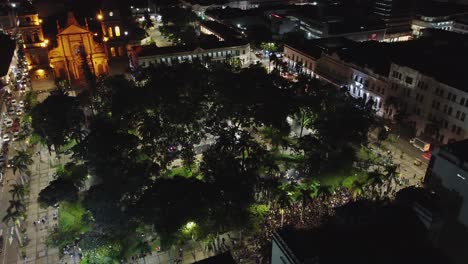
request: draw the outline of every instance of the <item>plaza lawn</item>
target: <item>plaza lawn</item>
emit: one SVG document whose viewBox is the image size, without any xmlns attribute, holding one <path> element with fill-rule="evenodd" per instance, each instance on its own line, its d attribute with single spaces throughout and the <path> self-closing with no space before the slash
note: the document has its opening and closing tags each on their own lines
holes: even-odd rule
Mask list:
<svg viewBox="0 0 468 264">
<path fill-rule="evenodd" d="M 344 168 L 339 170 L 318 175 L 316 178 L 311 178 L 311 180 L 318 180 L 322 186 L 328 186 L 333 190 L 339 187 L 351 188 L 355 181 L 365 182 L 368 176 L 367 172 L 360 170 L 352 168 Z"/>
<path fill-rule="evenodd" d="M 199 172 L 198 167 L 194 166 L 191 170 L 186 168 L 186 167 L 181 166 L 183 167 L 174 167 L 170 170 L 165 173 L 165 176 L 171 178 L 175 176 L 179 176 L 187 178 L 195 177 L 200 180 L 201 180 L 204 178 L 202 174 Z"/>
<path fill-rule="evenodd" d="M 91 226 L 86 219 L 88 217 L 86 212 L 79 202 L 75 203 L 61 202 L 59 208 L 58 229 L 49 236 L 49 242 L 61 248 L 62 248 L 69 244 L 73 243 L 75 239 L 79 237 L 81 233 L 84 233 L 90 230 Z"/>
<path fill-rule="evenodd" d="M 72 139 L 74 140 L 69 140 L 65 145 L 61 146 L 57 152 L 60 153 L 65 153 L 65 152 L 70 150 L 77 144 L 76 140 Z"/>
</svg>

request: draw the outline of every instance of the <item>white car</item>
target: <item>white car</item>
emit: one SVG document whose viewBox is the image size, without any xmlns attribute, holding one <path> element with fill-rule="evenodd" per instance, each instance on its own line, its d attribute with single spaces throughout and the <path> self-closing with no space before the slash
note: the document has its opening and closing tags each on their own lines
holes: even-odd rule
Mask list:
<svg viewBox="0 0 468 264">
<path fill-rule="evenodd" d="M 8 134 L 4 134 L 3 137 L 3 142 L 9 142 L 10 140 L 10 138 Z"/>
<path fill-rule="evenodd" d="M 22 109 L 17 109 L 16 111 L 16 115 L 20 116 L 20 115 L 24 114 L 23 113 Z"/>
<path fill-rule="evenodd" d="M 17 103 L 15 99 L 12 99 L 10 102 L 12 106 L 15 106 Z"/>
<path fill-rule="evenodd" d="M 23 102 L 22 100 L 18 102 L 18 107 L 23 108 L 24 108 L 24 100 Z"/>
<path fill-rule="evenodd" d="M 4 120 L 4 125 L 9 128 L 10 126 L 11 128 L 13 124 L 13 120 L 9 118 L 8 118 Z"/>
<path fill-rule="evenodd" d="M 12 140 L 15 141 L 18 139 L 19 133 L 20 132 L 15 132 L 14 131 Z"/>
</svg>

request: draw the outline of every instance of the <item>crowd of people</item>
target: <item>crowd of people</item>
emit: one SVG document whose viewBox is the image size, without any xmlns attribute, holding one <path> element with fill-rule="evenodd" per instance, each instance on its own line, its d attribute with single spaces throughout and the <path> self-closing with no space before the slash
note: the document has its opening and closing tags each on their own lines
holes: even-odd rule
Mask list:
<svg viewBox="0 0 468 264">
<path fill-rule="evenodd" d="M 293 226 L 297 228 L 302 228 L 309 229 L 320 226 L 326 219 L 334 215 L 335 208 L 344 205 L 352 199 L 352 195 L 350 191 L 344 188 L 339 188 L 329 195 L 321 195 L 315 199 L 309 200 L 304 203 L 300 202 L 295 203 L 288 207 L 282 208 L 277 205 L 272 205 L 264 221 L 261 226 L 261 228 L 257 234 L 243 241 L 237 246 L 233 247 L 233 255 L 239 264 L 247 261 L 257 263 L 266 263 L 262 260 L 269 259 L 271 248 L 271 240 L 274 232 L 279 229 L 285 226 Z"/>
</svg>

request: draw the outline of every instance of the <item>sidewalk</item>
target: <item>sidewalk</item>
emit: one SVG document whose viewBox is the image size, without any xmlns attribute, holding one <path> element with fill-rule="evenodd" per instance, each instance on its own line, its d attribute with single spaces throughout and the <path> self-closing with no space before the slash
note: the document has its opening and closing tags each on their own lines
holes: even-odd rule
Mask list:
<svg viewBox="0 0 468 264">
<path fill-rule="evenodd" d="M 191 241 L 182 247 L 182 250 L 175 248 L 160 252 L 152 252 L 152 254 L 143 258 L 128 262 L 134 264 L 190 264 L 196 262 L 232 249 L 235 245 L 235 241 L 239 241 L 239 237 L 232 232 L 228 232 L 219 236 L 216 242 L 213 244 L 217 250 L 208 250 L 204 242 L 198 241 Z M 249 263 L 247 260 L 242 263 Z"/>
<path fill-rule="evenodd" d="M 27 208 L 27 213 L 28 217 L 26 221 L 27 229 L 26 233 L 29 240 L 25 248 L 27 258 L 24 260 L 19 260 L 18 263 L 52 264 L 60 263 L 59 258 L 59 251 L 55 248 L 48 248 L 46 244 L 46 240 L 50 231 L 52 230 L 54 225 L 57 224 L 57 220 L 53 220 L 53 215 L 57 208 L 50 207 L 45 209 L 40 207 L 37 201 L 38 195 L 41 190 L 46 187 L 53 178 L 55 170 L 54 166 L 58 163 L 54 155 L 50 156 L 48 152 L 43 148 L 40 156 L 36 155 L 33 156 L 33 164 L 31 170 L 29 201 Z M 35 221 L 40 221 L 41 223 L 34 225 Z M 44 223 L 42 223 L 41 219 L 44 219 Z"/>
</svg>

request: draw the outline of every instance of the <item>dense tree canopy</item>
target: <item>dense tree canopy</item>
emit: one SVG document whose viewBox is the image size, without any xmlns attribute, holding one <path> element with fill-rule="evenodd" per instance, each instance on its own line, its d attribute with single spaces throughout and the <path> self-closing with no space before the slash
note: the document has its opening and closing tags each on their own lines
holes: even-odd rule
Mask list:
<svg viewBox="0 0 468 264">
<path fill-rule="evenodd" d="M 77 98 L 68 95 L 64 90 L 58 89 L 51 94 L 45 101 L 35 106 L 31 111 L 32 121 L 32 127 L 35 133 L 42 137 L 45 141 L 47 145 L 57 147 L 62 146 L 71 139 L 80 139 L 82 135 L 82 126 L 84 122 L 84 116 Z"/>
<path fill-rule="evenodd" d="M 270 128 L 284 147 L 304 155 L 301 169 L 309 178 L 332 165 L 347 152 L 351 159 L 353 146 L 365 143 L 368 130 L 373 121 L 373 113 L 369 104 L 352 98 L 345 92 L 304 77 L 295 82 L 290 82 L 280 77 L 277 71 L 269 74 L 259 65 L 241 69 L 227 64 L 213 63 L 206 65 L 198 60 L 169 66 L 162 64 L 142 69 L 134 82 L 121 77 L 110 77 L 99 81 L 94 96 L 95 114 L 90 119 L 86 131 L 73 149 L 74 164 L 67 165 L 67 171 L 41 192 L 40 201 L 49 205 L 61 200 L 76 200 L 77 186 L 82 186 L 83 175 L 91 174 L 94 184 L 81 194 L 83 206 L 92 213 L 95 226 L 87 239 L 90 244 L 104 234 L 107 240 L 129 235 L 142 226 L 150 226 L 167 241 L 172 241 L 187 223 L 196 223 L 200 237 L 213 233 L 244 227 L 249 218 L 250 209 L 258 190 L 278 185 L 269 183 L 271 172 L 278 169 L 269 147 L 256 133 L 257 129 Z M 82 131 L 83 117 L 76 98 L 58 92 L 33 108 L 33 129 L 52 145 L 62 145 L 75 138 L 77 131 Z M 301 125 L 301 132 L 288 141 L 283 139 L 292 133 L 288 117 Z M 314 188 L 301 190 L 303 203 L 309 197 L 315 196 L 319 186 L 311 184 Z M 191 174 L 171 173 L 181 160 Z M 313 132 L 302 136 L 304 128 Z M 89 169 L 84 171 L 80 164 L 84 164 Z"/>
</svg>

